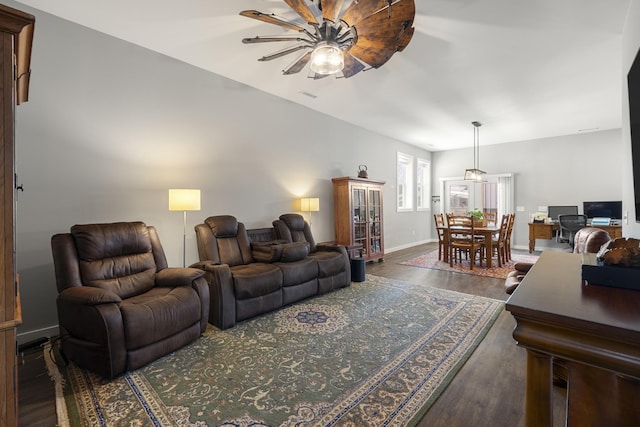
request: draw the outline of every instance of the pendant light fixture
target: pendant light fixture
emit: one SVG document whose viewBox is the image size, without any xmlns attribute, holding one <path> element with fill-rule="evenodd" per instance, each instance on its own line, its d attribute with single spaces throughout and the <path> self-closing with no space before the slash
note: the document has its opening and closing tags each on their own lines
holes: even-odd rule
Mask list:
<svg viewBox="0 0 640 427">
<path fill-rule="evenodd" d="M 471 123 L 474 127 L 474 159 L 473 168 L 465 170 L 464 180 L 470 181 L 481 182 L 485 181 L 486 172 L 479 169 L 479 129 L 482 124 L 477 121 Z"/>
</svg>

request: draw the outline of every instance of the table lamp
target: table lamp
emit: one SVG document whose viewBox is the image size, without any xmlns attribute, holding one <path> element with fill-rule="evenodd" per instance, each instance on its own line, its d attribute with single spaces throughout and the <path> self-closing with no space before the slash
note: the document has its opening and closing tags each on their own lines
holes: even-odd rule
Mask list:
<svg viewBox="0 0 640 427">
<path fill-rule="evenodd" d="M 183 267 L 186 267 L 186 225 L 187 211 L 198 211 L 201 209 L 200 200 L 200 189 L 169 189 L 169 211 L 183 211 Z"/>
</svg>

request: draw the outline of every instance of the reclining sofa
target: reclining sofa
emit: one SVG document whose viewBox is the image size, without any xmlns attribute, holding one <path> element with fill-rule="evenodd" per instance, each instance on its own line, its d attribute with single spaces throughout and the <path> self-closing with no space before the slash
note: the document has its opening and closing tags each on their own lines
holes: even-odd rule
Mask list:
<svg viewBox="0 0 640 427">
<path fill-rule="evenodd" d="M 195 226 L 200 261 L 192 266 L 205 271 L 204 276 L 209 285 L 210 297 L 209 323 L 223 330 L 234 326 L 237 322 L 248 319 L 298 301 L 350 285 L 350 263 L 345 248 L 337 245 L 327 246 L 335 255 L 335 261 L 316 256 L 319 245 L 311 245 L 308 240 L 280 239 L 273 228 L 248 229 L 232 215 L 209 216 L 203 223 Z"/>
</svg>

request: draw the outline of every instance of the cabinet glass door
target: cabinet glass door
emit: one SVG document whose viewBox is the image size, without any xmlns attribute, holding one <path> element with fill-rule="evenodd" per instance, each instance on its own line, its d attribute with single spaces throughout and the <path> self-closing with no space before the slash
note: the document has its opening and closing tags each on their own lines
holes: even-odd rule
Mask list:
<svg viewBox="0 0 640 427">
<path fill-rule="evenodd" d="M 369 219 L 369 252 L 372 254 L 380 253 L 383 249 L 382 244 L 382 209 L 381 190 L 377 189 L 369 189 L 368 195 L 369 199 L 368 211 Z"/>
<path fill-rule="evenodd" d="M 367 238 L 366 231 L 367 224 L 366 219 L 366 190 L 363 188 L 352 188 L 352 207 L 353 229 L 353 236 L 352 240 L 354 244 L 361 244 L 363 249 L 366 250 L 366 242 Z"/>
</svg>

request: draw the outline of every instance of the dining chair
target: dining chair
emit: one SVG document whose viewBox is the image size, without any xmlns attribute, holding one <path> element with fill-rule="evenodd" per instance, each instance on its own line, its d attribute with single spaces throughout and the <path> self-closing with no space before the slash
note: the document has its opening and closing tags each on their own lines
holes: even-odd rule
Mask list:
<svg viewBox="0 0 640 427">
<path fill-rule="evenodd" d="M 490 223 L 497 224 L 497 213 L 493 212 L 485 212 L 484 211 L 483 216 L 487 223 Z"/>
<path fill-rule="evenodd" d="M 506 249 L 506 239 L 507 237 L 510 219 L 510 215 L 506 214 L 508 215 L 503 215 L 500 224 L 498 235 L 492 238 L 492 253 L 487 253 L 486 256 L 489 257 L 493 257 L 495 252 L 498 264 L 498 267 L 500 267 L 507 262 Z M 485 251 L 487 246 L 483 244 Z"/>
<path fill-rule="evenodd" d="M 446 225 L 445 224 L 444 214 L 440 213 L 438 214 L 434 214 L 434 220 L 438 237 L 438 259 L 439 261 L 443 259 L 444 251 L 449 250 L 445 246 L 446 242 L 445 235 L 446 230 L 445 229 Z"/>
<path fill-rule="evenodd" d="M 459 216 L 453 215 L 447 217 L 449 232 L 449 264 L 453 268 L 453 262 L 458 260 L 462 261 L 461 256 L 463 252 L 467 255 L 470 262 L 470 270 L 473 270 L 476 257 L 476 253 L 482 249 L 482 244 L 475 239 L 475 225 L 472 217 L 468 216 Z"/>
<path fill-rule="evenodd" d="M 514 225 L 515 221 L 515 213 L 511 213 L 510 215 L 509 213 L 509 223 L 505 244 L 506 245 L 505 250 L 506 257 L 508 262 L 512 260 L 511 245 L 511 238 Z"/>
</svg>

